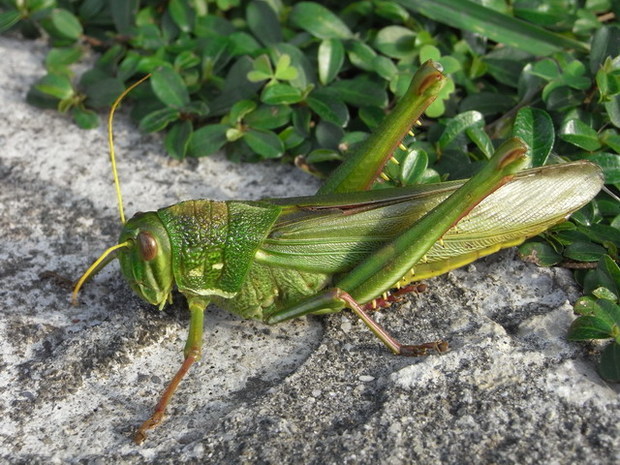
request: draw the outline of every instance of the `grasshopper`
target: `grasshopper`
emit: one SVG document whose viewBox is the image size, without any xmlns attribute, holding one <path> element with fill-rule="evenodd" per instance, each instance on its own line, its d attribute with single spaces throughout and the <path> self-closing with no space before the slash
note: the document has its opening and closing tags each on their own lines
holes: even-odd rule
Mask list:
<svg viewBox="0 0 620 465">
<path fill-rule="evenodd" d="M 405 96 L 357 152 L 342 163 L 315 196 L 254 201 L 233 201 L 189 200 L 151 212 L 139 213 L 126 222 L 113 151 L 112 116 L 121 99 L 141 80 L 126 90 L 113 104 L 108 121 L 110 154 L 123 227 L 118 244 L 111 247 L 81 276 L 73 291 L 74 300 L 84 282 L 117 257 L 124 277 L 138 296 L 161 309 L 170 301 L 174 286 L 186 297 L 191 316 L 182 365 L 161 396 L 152 416 L 137 430 L 134 439 L 138 444 L 146 438 L 146 432 L 161 422 L 170 399 L 187 371 L 201 356 L 204 310 L 211 302 L 242 317 L 256 319 L 272 324 L 301 316 L 338 312 L 346 308 L 352 310 L 395 355 L 419 356 L 448 350 L 447 342 L 437 341 L 414 345 L 400 343 L 370 317 L 369 311 L 377 301 L 389 301 L 391 289 L 409 290 L 410 283 L 441 274 L 471 262 L 480 257 L 520 243 L 562 221 L 593 198 L 604 184 L 601 171 L 596 165 L 583 161 L 525 170 L 527 145 L 516 137 L 503 142 L 485 167 L 469 180 L 393 189 L 369 190 L 402 141 L 443 86 L 445 78 L 435 63 L 428 61 L 417 71 Z"/>
</svg>

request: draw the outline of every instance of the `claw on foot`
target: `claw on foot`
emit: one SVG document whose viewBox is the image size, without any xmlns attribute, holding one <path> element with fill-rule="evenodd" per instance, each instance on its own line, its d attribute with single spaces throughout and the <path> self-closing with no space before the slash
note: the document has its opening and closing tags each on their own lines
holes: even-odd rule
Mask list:
<svg viewBox="0 0 620 465">
<path fill-rule="evenodd" d="M 449 351 L 449 344 L 445 341 L 440 340 L 438 341 L 430 342 L 417 345 L 401 345 L 398 355 L 409 356 L 425 356 L 429 354 L 429 351 L 434 351 L 440 354 Z"/>
</svg>

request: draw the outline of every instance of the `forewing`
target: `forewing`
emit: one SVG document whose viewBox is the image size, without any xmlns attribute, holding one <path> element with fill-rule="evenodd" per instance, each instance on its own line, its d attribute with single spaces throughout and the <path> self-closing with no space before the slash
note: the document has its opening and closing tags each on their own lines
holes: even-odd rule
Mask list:
<svg viewBox="0 0 620 465">
<path fill-rule="evenodd" d="M 396 237 L 458 188 L 462 181 L 410 188 L 377 191 L 375 200 L 370 200 L 373 192 L 358 193 L 324 197 L 277 200 L 278 205 L 286 205 L 285 214 L 278 220 L 266 241 L 261 246 L 255 258 L 260 262 L 309 271 L 328 273 L 345 272 L 378 248 Z M 430 249 L 426 256 L 401 283 L 435 276 L 471 262 L 477 258 L 520 243 L 562 221 L 593 198 L 603 185 L 602 173 L 596 165 L 584 161 L 560 165 L 554 165 L 524 171 L 486 198 L 444 235 L 443 239 Z"/>
</svg>

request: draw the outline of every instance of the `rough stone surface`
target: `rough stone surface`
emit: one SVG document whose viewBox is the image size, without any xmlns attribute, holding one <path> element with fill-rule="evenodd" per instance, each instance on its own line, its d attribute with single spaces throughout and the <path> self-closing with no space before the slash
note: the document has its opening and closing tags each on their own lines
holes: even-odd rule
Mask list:
<svg viewBox="0 0 620 465">
<path fill-rule="evenodd" d="M 193 463 L 428 464 L 496 463 L 511 464 L 619 463 L 618 389 L 603 382 L 593 370 L 597 347 L 568 343 L 564 336 L 573 317 L 570 303 L 579 295 L 566 270 L 540 269 L 517 260 L 512 249 L 430 281 L 428 292 L 377 314 L 376 318 L 402 340 L 418 341 L 445 338 L 452 344 L 449 354 L 411 360 L 390 355 L 363 325 L 348 313 L 294 321 L 272 327 L 235 318 L 213 307 L 206 314 L 205 357 L 182 384 L 165 421 L 141 447 L 130 441 L 133 431 L 150 413 L 160 391 L 179 366 L 188 317 L 182 298 L 162 313 L 138 300 L 122 281 L 115 264 L 87 284 L 78 307 L 70 305 L 67 279 L 75 279 L 102 250 L 115 242 L 119 227 L 103 129 L 83 132 L 72 125 L 65 116 L 29 107 L 23 100 L 30 84 L 43 73 L 44 45 L 0 37 L 0 279 L 0 461 L 14 463 Z M 233 165 L 218 157 L 176 164 L 164 156 L 159 139 L 140 134 L 120 112 L 116 132 L 121 180 L 129 214 L 192 198 L 243 199 L 313 193 L 317 184 L 300 172 L 278 165 Z"/>
</svg>

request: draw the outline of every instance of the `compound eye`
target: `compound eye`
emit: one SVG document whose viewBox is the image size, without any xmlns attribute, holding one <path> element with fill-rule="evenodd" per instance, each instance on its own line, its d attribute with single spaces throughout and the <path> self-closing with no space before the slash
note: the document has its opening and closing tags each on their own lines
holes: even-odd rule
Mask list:
<svg viewBox="0 0 620 465">
<path fill-rule="evenodd" d="M 145 231 L 141 231 L 137 237 L 138 250 L 141 257 L 144 261 L 149 261 L 155 258 L 157 254 L 157 243 L 154 237 L 150 233 Z"/>
</svg>

